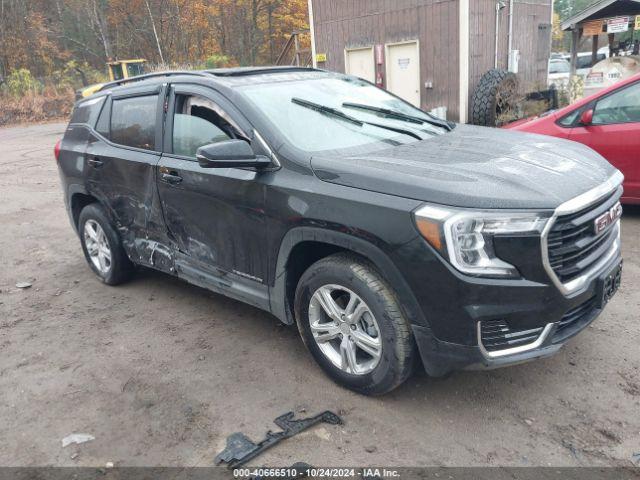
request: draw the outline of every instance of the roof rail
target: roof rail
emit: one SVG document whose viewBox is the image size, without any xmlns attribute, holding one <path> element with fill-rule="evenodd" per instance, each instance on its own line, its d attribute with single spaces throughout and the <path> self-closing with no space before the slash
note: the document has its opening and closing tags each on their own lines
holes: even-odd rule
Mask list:
<svg viewBox="0 0 640 480">
<path fill-rule="evenodd" d="M 209 74 L 204 72 L 196 71 L 165 71 L 163 72 L 157 72 L 136 76 L 118 80 L 106 83 L 101 86 L 97 91 L 102 91 L 108 88 L 122 85 L 127 83 L 146 80 L 151 78 L 162 77 L 176 76 L 181 75 L 205 77 L 209 76 Z"/>
<path fill-rule="evenodd" d="M 219 77 L 236 77 L 266 74 L 286 73 L 300 71 L 318 71 L 320 70 L 309 67 L 286 65 L 280 66 L 252 67 L 235 67 L 205 70 L 206 73 Z"/>
</svg>

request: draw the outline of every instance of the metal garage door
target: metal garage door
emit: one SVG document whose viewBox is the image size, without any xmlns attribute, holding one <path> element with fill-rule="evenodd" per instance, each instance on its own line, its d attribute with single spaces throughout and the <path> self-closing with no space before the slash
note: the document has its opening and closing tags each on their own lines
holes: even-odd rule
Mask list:
<svg viewBox="0 0 640 480">
<path fill-rule="evenodd" d="M 386 60 L 387 86 L 388 90 L 418 107 L 420 107 L 420 72 L 418 42 L 414 41 L 397 44 L 387 44 L 387 51 Z"/>
<path fill-rule="evenodd" d="M 375 69 L 373 47 L 367 47 L 369 48 L 351 49 L 345 50 L 345 70 L 347 74 L 353 75 L 362 78 L 371 82 L 375 82 Z"/>
</svg>

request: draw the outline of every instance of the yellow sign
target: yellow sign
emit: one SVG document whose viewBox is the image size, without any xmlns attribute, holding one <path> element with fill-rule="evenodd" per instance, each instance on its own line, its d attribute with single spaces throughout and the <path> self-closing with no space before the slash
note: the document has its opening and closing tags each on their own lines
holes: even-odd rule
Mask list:
<svg viewBox="0 0 640 480">
<path fill-rule="evenodd" d="M 602 33 L 603 29 L 603 20 L 594 20 L 592 21 L 588 21 L 583 24 L 583 36 L 589 36 L 598 35 Z"/>
<path fill-rule="evenodd" d="M 639 15 L 635 17 L 635 30 L 640 30 L 640 15 Z"/>
<path fill-rule="evenodd" d="M 321 63 L 327 61 L 327 54 L 325 53 L 319 53 L 317 54 L 316 55 L 316 61 Z"/>
</svg>

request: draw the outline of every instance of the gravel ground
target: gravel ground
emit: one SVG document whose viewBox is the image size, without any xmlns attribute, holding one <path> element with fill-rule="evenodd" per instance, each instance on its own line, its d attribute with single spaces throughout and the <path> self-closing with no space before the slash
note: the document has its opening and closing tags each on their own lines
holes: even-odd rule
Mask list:
<svg viewBox="0 0 640 480">
<path fill-rule="evenodd" d="M 141 271 L 131 283 L 115 288 L 101 284 L 86 265 L 79 244 L 66 216 L 52 149 L 65 128 L 61 123 L 0 129 L 0 277 L 0 439 L 0 466 L 104 466 L 108 461 L 120 466 L 209 466 L 231 432 L 241 431 L 259 441 L 277 416 L 292 409 L 302 416 L 330 409 L 343 415 L 345 426 L 318 426 L 260 456 L 260 464 L 285 466 L 301 460 L 315 465 L 472 466 L 577 466 L 631 465 L 634 454 L 640 452 L 640 336 L 638 280 L 640 276 L 640 209 L 627 207 L 623 221 L 625 277 L 620 291 L 601 317 L 553 358 L 490 372 L 460 372 L 443 379 L 431 379 L 420 373 L 395 392 L 380 398 L 364 398 L 332 384 L 312 361 L 294 330 L 280 325 L 273 317 L 256 309 L 155 272 Z M 96 440 L 62 448 L 60 439 L 72 433 L 90 433 Z M 32 288 L 17 289 L 16 282 L 31 281 Z"/>
</svg>

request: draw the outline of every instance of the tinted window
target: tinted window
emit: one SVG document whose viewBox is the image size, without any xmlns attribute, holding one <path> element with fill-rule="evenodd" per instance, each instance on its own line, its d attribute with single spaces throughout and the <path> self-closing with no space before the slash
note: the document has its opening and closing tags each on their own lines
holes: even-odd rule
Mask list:
<svg viewBox="0 0 640 480">
<path fill-rule="evenodd" d="M 640 83 L 637 83 L 600 100 L 597 104 L 594 111 L 592 124 L 610 124 L 621 123 L 640 122 Z"/>
<path fill-rule="evenodd" d="M 157 95 L 144 96 L 112 100 L 111 125 L 111 140 L 116 143 L 128 146 L 149 150 L 153 150 L 155 143 L 155 134 L 156 114 L 158 99 Z"/>
<path fill-rule="evenodd" d="M 100 112 L 105 98 L 103 95 L 102 97 L 92 98 L 88 100 L 78 103 L 74 108 L 71 119 L 71 123 L 82 123 L 91 125 L 93 127 Z"/>
</svg>

